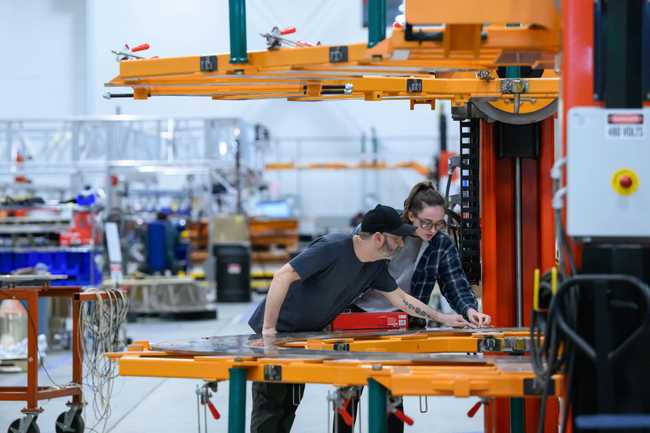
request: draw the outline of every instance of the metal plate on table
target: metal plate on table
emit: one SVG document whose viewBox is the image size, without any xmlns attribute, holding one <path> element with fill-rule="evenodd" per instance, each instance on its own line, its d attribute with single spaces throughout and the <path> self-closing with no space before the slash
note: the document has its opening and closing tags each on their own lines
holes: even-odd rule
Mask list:
<svg viewBox="0 0 650 433">
<path fill-rule="evenodd" d="M 311 350 L 300 347 L 285 347 L 286 343 L 311 339 L 368 339 L 389 336 L 397 336 L 415 338 L 420 335 L 424 338 L 438 335 L 442 336 L 457 335 L 471 335 L 477 333 L 497 333 L 521 331 L 521 328 L 490 328 L 481 330 L 471 329 L 446 329 L 406 331 L 311 333 L 288 333 L 278 334 L 272 342 L 265 342 L 262 336 L 255 334 L 227 336 L 217 336 L 159 342 L 151 344 L 151 349 L 177 354 L 201 356 L 226 356 L 247 357 L 302 358 L 322 360 L 358 360 L 395 362 L 402 361 L 449 364 L 450 363 L 477 364 L 494 363 L 495 356 L 486 356 L 479 354 L 402 353 L 394 352 L 387 353 L 377 352 L 350 352 L 323 350 Z M 507 359 L 513 369 L 526 365 L 531 368 L 527 357 L 508 356 Z"/>
</svg>

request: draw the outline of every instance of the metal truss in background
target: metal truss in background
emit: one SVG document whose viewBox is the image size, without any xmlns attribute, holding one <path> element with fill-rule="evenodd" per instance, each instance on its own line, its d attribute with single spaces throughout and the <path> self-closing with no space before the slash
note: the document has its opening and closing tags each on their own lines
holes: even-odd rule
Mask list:
<svg viewBox="0 0 650 433">
<path fill-rule="evenodd" d="M 241 209 L 242 191 L 261 183 L 261 173 L 264 167 L 264 154 L 268 146 L 268 131 L 260 125 L 252 125 L 236 118 L 192 117 L 162 117 L 115 115 L 116 116 L 71 117 L 51 119 L 0 119 L 0 173 L 6 176 L 2 189 L 6 192 L 26 189 L 31 185 L 14 185 L 14 177 L 20 175 L 34 178 L 33 190 L 43 192 L 68 188 L 75 193 L 91 178 L 102 177 L 107 190 L 111 189 L 111 176 L 118 176 L 126 180 L 139 181 L 155 178 L 160 175 L 187 175 L 202 176 L 209 185 L 220 184 L 228 195 L 235 197 L 235 208 Z M 39 185 L 38 177 L 57 178 L 56 186 L 49 180 Z M 155 192 L 148 188 L 147 195 Z M 69 184 L 62 183 L 69 178 Z"/>
</svg>

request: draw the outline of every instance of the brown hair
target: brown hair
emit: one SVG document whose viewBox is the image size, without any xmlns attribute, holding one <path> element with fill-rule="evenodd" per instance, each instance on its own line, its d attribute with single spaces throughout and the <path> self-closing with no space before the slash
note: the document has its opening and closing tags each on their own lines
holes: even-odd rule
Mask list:
<svg viewBox="0 0 650 433">
<path fill-rule="evenodd" d="M 411 190 L 404 203 L 404 211 L 402 217 L 405 221 L 408 221 L 408 213 L 416 214 L 423 210 L 427 206 L 440 206 L 445 207 L 445 201 L 442 195 L 436 190 L 431 181 L 423 181 L 414 185 Z"/>
</svg>

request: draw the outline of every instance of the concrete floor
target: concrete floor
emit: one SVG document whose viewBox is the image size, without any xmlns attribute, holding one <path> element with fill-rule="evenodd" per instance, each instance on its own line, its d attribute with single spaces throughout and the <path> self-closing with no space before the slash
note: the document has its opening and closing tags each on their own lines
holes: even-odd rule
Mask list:
<svg viewBox="0 0 650 433">
<path fill-rule="evenodd" d="M 118 377 L 115 382 L 111 406 L 111 414 L 105 431 L 115 433 L 139 433 L 148 431 L 162 433 L 197 431 L 197 415 L 195 387 L 199 382 L 194 380 Z M 241 334 L 250 332 L 246 321 L 256 304 L 219 304 L 218 320 L 198 321 L 170 321 L 155 319 L 148 319 L 128 324 L 128 335 L 135 340 L 144 339 L 155 341 L 211 335 Z M 405 412 L 415 420 L 415 424 L 404 430 L 409 433 L 453 432 L 462 433 L 483 431 L 483 418 L 481 410 L 474 418 L 467 418 L 466 413 L 477 399 L 428 398 L 428 413 L 420 414 L 418 397 L 405 398 Z M 292 431 L 303 433 L 328 433 L 326 394 L 334 387 L 323 385 L 308 385 L 302 402 L 298 410 Z M 54 383 L 67 383 L 70 379 L 70 353 L 50 353 L 44 363 Z M 37 418 L 41 433 L 54 432 L 55 419 L 65 408 L 65 398 L 41 402 L 44 412 Z M 5 432 L 11 422 L 19 416 L 24 403 L 0 402 L 0 433 Z M 17 386 L 25 384 L 25 374 L 0 374 L 0 386 Z M 213 401 L 222 414 L 227 414 L 227 383 L 221 384 L 219 390 Z M 227 421 L 225 417 L 218 421 L 208 420 L 208 432 L 227 432 Z M 89 406 L 85 414 L 87 433 L 93 425 L 96 432 L 102 432 L 102 426 L 97 424 Z M 362 402 L 362 431 L 367 432 L 367 402 L 364 395 Z M 52 383 L 41 368 L 40 376 L 41 386 Z M 247 411 L 250 418 L 251 399 L 249 383 Z"/>
</svg>

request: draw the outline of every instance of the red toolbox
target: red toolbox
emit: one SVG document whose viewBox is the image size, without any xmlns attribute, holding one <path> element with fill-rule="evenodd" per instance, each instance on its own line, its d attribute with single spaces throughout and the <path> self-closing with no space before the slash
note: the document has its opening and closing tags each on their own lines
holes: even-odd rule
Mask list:
<svg viewBox="0 0 650 433">
<path fill-rule="evenodd" d="M 401 312 L 347 312 L 339 315 L 332 321 L 331 326 L 332 331 L 353 330 L 400 329 L 408 329 L 408 314 Z"/>
</svg>

